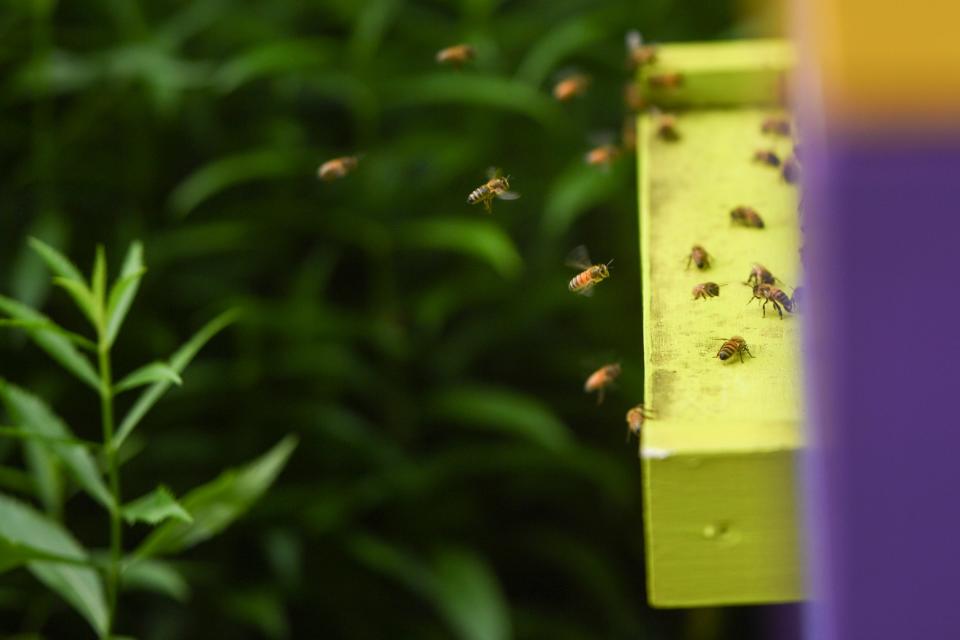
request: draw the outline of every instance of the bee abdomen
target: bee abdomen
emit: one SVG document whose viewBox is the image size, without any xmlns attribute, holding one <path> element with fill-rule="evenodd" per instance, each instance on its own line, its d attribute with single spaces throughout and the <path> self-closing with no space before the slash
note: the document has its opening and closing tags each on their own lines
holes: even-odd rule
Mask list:
<svg viewBox="0 0 960 640">
<path fill-rule="evenodd" d="M 582 289 L 591 282 L 590 271 L 584 271 L 572 278 L 569 283 L 569 290 L 574 292 Z"/>
<path fill-rule="evenodd" d="M 481 186 L 473 191 L 469 194 L 467 200 L 469 204 L 474 204 L 480 201 L 486 195 L 488 191 L 485 186 Z"/>
<path fill-rule="evenodd" d="M 791 299 L 781 290 L 777 290 L 774 295 L 774 298 L 788 311 L 792 312 L 793 303 Z"/>
</svg>

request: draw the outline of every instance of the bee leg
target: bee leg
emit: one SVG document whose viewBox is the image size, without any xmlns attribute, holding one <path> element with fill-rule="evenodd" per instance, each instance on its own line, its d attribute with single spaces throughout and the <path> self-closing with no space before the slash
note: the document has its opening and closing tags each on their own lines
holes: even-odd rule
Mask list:
<svg viewBox="0 0 960 640">
<path fill-rule="evenodd" d="M 783 319 L 783 315 L 782 310 L 778 303 L 774 300 L 772 303 L 774 307 L 778 312 L 781 320 Z"/>
<path fill-rule="evenodd" d="M 768 300 L 764 300 L 762 307 L 763 315 L 762 317 L 766 318 L 765 317 L 765 308 L 768 302 Z"/>
<path fill-rule="evenodd" d="M 487 214 L 492 214 L 492 200 L 490 199 L 485 199 L 483 202 L 484 209 Z"/>
<path fill-rule="evenodd" d="M 755 358 L 754 357 L 747 347 L 745 345 L 743 349 L 751 358 Z"/>
<path fill-rule="evenodd" d="M 738 354 L 742 363 L 744 362 L 743 353 L 743 348 L 739 348 L 741 349 L 738 349 Z"/>
</svg>

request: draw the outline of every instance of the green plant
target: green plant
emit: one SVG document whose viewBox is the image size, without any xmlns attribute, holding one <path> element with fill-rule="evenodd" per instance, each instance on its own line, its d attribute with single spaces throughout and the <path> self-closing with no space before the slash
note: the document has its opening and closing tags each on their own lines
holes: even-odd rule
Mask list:
<svg viewBox="0 0 960 640">
<path fill-rule="evenodd" d="M 235 320 L 237 313 L 229 310 L 210 321 L 167 360 L 149 363 L 116 380 L 111 367 L 111 351 L 144 274 L 141 244 L 131 244 L 117 280 L 108 289 L 105 250 L 99 246 L 90 278 L 87 282 L 69 259 L 45 243 L 33 238 L 30 244 L 55 275 L 53 282 L 67 292 L 95 332 L 92 339 L 65 329 L 41 313 L 13 299 L 0 296 L 1 325 L 23 330 L 39 347 L 99 396 L 102 439 L 98 442 L 77 438 L 69 427 L 41 398 L 0 377 L 0 398 L 11 424 L 0 428 L 0 437 L 21 440 L 31 485 L 46 513 L 18 499 L 0 493 L 0 572 L 25 565 L 35 577 L 73 606 L 89 623 L 101 639 L 113 637 L 118 608 L 118 596 L 126 572 L 140 580 L 174 583 L 181 579 L 157 558 L 180 552 L 220 532 L 241 515 L 273 482 L 297 444 L 294 437 L 288 436 L 261 457 L 187 493 L 179 500 L 162 484 L 142 497 L 123 503 L 121 477 L 125 442 L 154 404 L 171 386 L 182 384 L 181 373 L 207 341 Z M 105 554 L 91 553 L 81 546 L 63 523 L 63 501 L 69 496 L 61 472 L 105 510 L 109 521 L 109 549 Z M 155 529 L 130 553 L 125 555 L 123 542 L 124 524 L 145 523 Z M 114 419 L 114 397 L 140 388 L 144 389 L 119 424 Z"/>
</svg>

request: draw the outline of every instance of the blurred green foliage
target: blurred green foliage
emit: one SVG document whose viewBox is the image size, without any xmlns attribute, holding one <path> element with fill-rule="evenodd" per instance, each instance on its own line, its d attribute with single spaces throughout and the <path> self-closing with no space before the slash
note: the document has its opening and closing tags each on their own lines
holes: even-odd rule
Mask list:
<svg viewBox="0 0 960 640">
<path fill-rule="evenodd" d="M 226 306 L 242 306 L 244 318 L 207 348 L 125 442 L 125 500 L 147 494 L 160 480 L 179 496 L 230 466 L 255 457 L 291 430 L 302 437 L 296 455 L 267 497 L 219 543 L 190 550 L 172 565 L 143 563 L 128 579 L 117 629 L 140 639 L 197 638 L 709 638 L 737 622 L 740 639 L 752 633 L 749 613 L 709 618 L 648 610 L 645 604 L 639 467 L 634 448 L 623 446 L 624 413 L 642 393 L 640 313 L 633 169 L 629 156 L 607 173 L 582 165 L 590 134 L 621 129 L 625 30 L 638 26 L 652 40 L 697 40 L 757 35 L 729 1 L 543 0 L 321 0 L 253 2 L 234 0 L 13 0 L 0 13 L 0 65 L 3 69 L 0 153 L 8 170 L 0 184 L 0 289 L 73 327 L 83 320 L 62 296 L 50 296 L 47 273 L 24 239 L 33 234 L 89 265 L 97 242 L 120 248 L 139 237 L 150 269 L 114 351 L 119 372 L 177 349 L 181 339 Z M 77 438 L 97 438 L 98 410 L 81 384 L 58 375 L 17 333 L 0 335 L 0 370 L 68 415 Z M 0 632 L 83 638 L 80 618 L 19 571 L 0 580 Z M 565 252 L 583 242 L 603 261 L 616 257 L 613 275 L 590 300 L 568 294 Z M 497 203 L 490 218 L 464 202 L 491 164 L 505 168 L 521 200 Z M 620 386 L 601 408 L 580 390 L 586 374 L 611 358 L 625 365 Z M 108 534 L 88 499 L 77 497 L 63 507 L 86 546 L 105 548 Z M 571 65 L 595 76 L 587 97 L 561 106 L 548 96 L 553 73 Z M 31 480 L 19 474 L 19 445 L 0 439 L 0 486 L 27 499 Z M 320 183 L 314 171 L 326 158 L 363 152 L 358 170 L 340 182 Z M 473 43 L 478 59 L 460 73 L 436 67 L 435 50 L 459 42 Z M 178 521 L 169 521 L 146 545 L 179 545 Z"/>
</svg>

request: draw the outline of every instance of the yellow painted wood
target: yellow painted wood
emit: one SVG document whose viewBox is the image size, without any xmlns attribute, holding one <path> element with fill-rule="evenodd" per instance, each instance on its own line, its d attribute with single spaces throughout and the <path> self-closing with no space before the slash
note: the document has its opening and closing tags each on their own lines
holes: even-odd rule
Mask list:
<svg viewBox="0 0 960 640">
<path fill-rule="evenodd" d="M 744 284 L 753 261 L 762 263 L 789 286 L 800 283 L 795 187 L 782 182 L 778 170 L 752 162 L 753 149 L 773 146 L 786 157 L 791 143 L 760 134 L 762 119 L 777 112 L 774 108 L 742 107 L 734 108 L 695 108 L 681 111 L 677 123 L 682 139 L 674 144 L 656 139 L 650 117 L 641 116 L 638 123 L 639 183 L 642 275 L 644 303 L 645 402 L 655 416 L 644 426 L 641 453 L 644 475 L 645 515 L 649 599 L 655 606 L 695 606 L 793 601 L 802 597 L 798 510 L 794 481 L 797 453 L 802 445 L 800 426 L 802 399 L 799 352 L 800 318 L 786 313 L 783 321 L 768 304 L 766 319 Z M 721 362 L 715 355 L 725 337 L 743 335 L 755 357 Z M 731 226 L 729 211 L 740 204 L 755 208 L 767 223 L 763 230 Z M 702 244 L 712 255 L 712 269 L 686 269 L 686 258 L 693 244 Z M 718 298 L 692 300 L 691 287 L 706 280 L 724 284 Z M 710 57 L 710 46 L 683 47 L 682 54 Z M 761 83 L 769 76 L 766 62 L 760 70 Z M 726 61 L 737 59 L 724 44 Z M 750 69 L 738 67 L 742 75 L 749 79 Z"/>
</svg>

